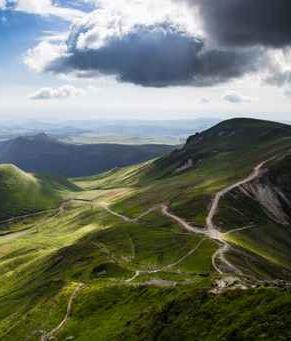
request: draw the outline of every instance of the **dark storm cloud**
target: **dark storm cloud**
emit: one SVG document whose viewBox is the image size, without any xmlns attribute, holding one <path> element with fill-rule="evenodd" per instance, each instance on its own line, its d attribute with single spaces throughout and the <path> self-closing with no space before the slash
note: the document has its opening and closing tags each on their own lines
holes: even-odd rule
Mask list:
<svg viewBox="0 0 291 341">
<path fill-rule="evenodd" d="M 239 49 L 235 50 L 207 49 L 202 41 L 180 31 L 169 24 L 152 26 L 137 26 L 129 33 L 121 37 L 111 38 L 98 48 L 78 48 L 77 44 L 80 34 L 84 33 L 84 27 L 74 32 L 68 41 L 68 54 L 54 61 L 47 69 L 54 72 L 69 72 L 76 71 L 87 72 L 92 75 L 98 73 L 117 76 L 120 81 L 133 83 L 144 86 L 165 86 L 187 84 L 199 86 L 213 85 L 241 76 L 258 68 L 262 61 L 262 55 L 260 49 Z"/>
<path fill-rule="evenodd" d="M 291 0 L 175 0 L 178 1 L 186 1 L 194 6 L 199 6 L 201 16 L 206 30 L 210 37 L 222 44 L 237 46 L 254 45 L 262 45 L 276 47 L 291 45 Z"/>
</svg>

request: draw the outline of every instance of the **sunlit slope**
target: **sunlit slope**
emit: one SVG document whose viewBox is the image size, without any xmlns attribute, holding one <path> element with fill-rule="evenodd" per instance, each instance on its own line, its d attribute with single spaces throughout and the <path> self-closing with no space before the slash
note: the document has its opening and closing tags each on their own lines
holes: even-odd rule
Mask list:
<svg viewBox="0 0 291 341">
<path fill-rule="evenodd" d="M 249 119 L 235 119 L 225 121 L 206 131 L 189 138 L 185 146 L 160 159 L 143 164 L 115 170 L 95 177 L 76 179 L 76 184 L 86 189 L 109 189 L 127 187 L 136 191 L 128 200 L 123 200 L 120 204 L 127 209 L 139 211 L 139 210 L 165 201 L 169 202 L 174 210 L 181 213 L 186 218 L 198 224 L 204 224 L 209 204 L 214 194 L 219 190 L 247 176 L 256 165 L 263 161 L 270 160 L 274 157 L 288 154 L 291 149 L 291 127 L 287 125 L 265 121 Z"/>
<path fill-rule="evenodd" d="M 0 219 L 2 220 L 17 216 L 32 213 L 41 210 L 53 208 L 57 206 L 61 200 L 61 196 L 59 191 L 76 189 L 77 187 L 65 180 L 53 178 L 45 176 L 36 176 L 27 173 L 12 165 L 0 165 Z"/>
<path fill-rule="evenodd" d="M 222 231 L 227 231 L 233 226 L 242 230 L 228 237 L 230 241 L 254 254 L 256 254 L 286 269 L 291 270 L 291 171 L 291 154 L 286 154 L 270 161 L 266 166 L 262 175 L 258 179 L 232 191 L 222 200 L 219 213 L 217 214 L 216 223 Z M 241 258 L 237 255 L 237 261 Z M 244 267 L 243 262 L 240 266 Z"/>
<path fill-rule="evenodd" d="M 210 175 L 223 172 L 235 176 L 246 170 L 250 165 L 267 159 L 290 148 L 291 142 L 291 126 L 279 123 L 260 120 L 240 118 L 228 120 L 221 123 L 208 130 L 190 137 L 184 147 L 172 153 L 170 157 L 166 156 L 160 159 L 156 163 L 156 167 L 162 172 L 177 172 L 191 160 L 192 168 L 204 169 Z"/>
<path fill-rule="evenodd" d="M 290 277 L 291 264 L 290 247 L 291 238 L 290 215 L 290 207 L 291 159 L 289 155 L 291 148 L 291 128 L 287 125 L 265 121 L 246 119 L 235 119 L 221 123 L 207 131 L 189 138 L 187 143 L 184 147 L 161 159 L 141 165 L 113 171 L 98 177 L 78 180 L 77 184 L 88 189 L 108 189 L 128 187 L 131 191 L 129 195 L 116 203 L 114 207 L 119 213 L 125 212 L 133 217 L 156 205 L 167 203 L 176 214 L 190 223 L 205 229 L 206 221 L 212 199 L 217 192 L 248 176 L 256 165 L 265 162 L 262 176 L 251 183 L 234 189 L 220 200 L 214 220 L 221 233 L 239 228 L 243 230 L 224 236 L 235 247 L 225 255 L 250 275 L 272 277 Z"/>
<path fill-rule="evenodd" d="M 59 209 L 2 226 L 7 233 L 0 238 L 0 339 L 5 341 L 23 339 L 39 340 L 42 335 L 52 339 L 101 340 L 276 340 L 289 340 L 291 322 L 289 213 L 290 147 L 290 127 L 262 121 L 244 120 L 231 120 L 199 135 L 200 147 L 192 144 L 191 137 L 185 147 L 169 156 L 138 165 L 110 171 L 99 176 L 76 179 L 74 183 L 84 190 L 67 192 L 66 201 Z M 254 166 L 266 161 L 259 176 L 253 180 L 230 190 L 220 199 L 213 221 L 231 247 L 219 254 L 224 244 L 207 233 L 207 218 L 216 193 L 249 176 Z M 275 206 L 266 205 L 265 195 L 271 191 L 276 197 Z M 201 150 L 206 151 L 195 163 L 195 155 Z M 252 137 L 243 141 L 243 136 L 249 132 Z M 237 141 L 231 144 L 234 135 Z"/>
<path fill-rule="evenodd" d="M 270 340 L 275 340 L 279 332 L 283 340 L 288 340 L 289 312 L 291 301 L 290 294 L 272 289 L 257 288 L 250 291 L 235 290 L 231 292 L 217 295 L 208 292 L 213 286 L 212 282 L 216 277 L 211 264 L 211 258 L 217 247 L 215 243 L 200 236 L 186 233 L 177 225 L 157 211 L 152 213 L 136 222 L 127 222 L 109 213 L 96 202 L 79 205 L 76 203 L 69 206 L 60 214 L 52 215 L 47 213 L 40 217 L 32 218 L 27 222 L 25 235 L 8 240 L 0 239 L 0 338 L 6 341 L 24 339 L 39 340 L 42 334 L 47 334 L 59 325 L 65 315 L 70 298 L 76 288 L 81 287 L 73 302 L 73 306 L 69 319 L 55 336 L 59 340 L 65 340 L 72 337 L 77 340 L 99 340 L 181 339 L 192 339 L 215 340 L 224 338 L 231 340 L 234 334 L 244 340 L 254 340 L 263 339 L 262 334 Z M 141 272 L 139 276 L 133 279 L 137 271 Z M 250 311 L 250 305 L 256 307 Z"/>
</svg>

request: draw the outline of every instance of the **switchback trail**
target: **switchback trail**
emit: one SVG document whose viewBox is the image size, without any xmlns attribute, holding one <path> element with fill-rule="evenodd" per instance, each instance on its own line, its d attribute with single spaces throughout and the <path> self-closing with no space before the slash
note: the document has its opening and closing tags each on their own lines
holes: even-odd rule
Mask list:
<svg viewBox="0 0 291 341">
<path fill-rule="evenodd" d="M 221 233 L 218 229 L 214 222 L 214 218 L 217 213 L 220 201 L 225 195 L 233 190 L 254 180 L 260 176 L 262 172 L 262 169 L 266 161 L 264 161 L 257 165 L 249 176 L 244 179 L 237 182 L 227 187 L 216 193 L 211 205 L 208 215 L 206 219 L 206 225 L 208 232 L 209 237 L 222 243 L 222 247 L 217 250 L 214 254 L 212 258 L 212 262 L 213 266 L 218 273 L 222 274 L 223 272 L 216 263 L 216 259 L 219 257 L 222 262 L 229 268 L 233 270 L 234 272 L 241 273 L 239 269 L 237 268 L 226 259 L 225 255 L 230 249 L 230 245 L 224 240 L 224 235 L 230 234 L 247 228 L 235 229 L 231 230 L 225 233 Z"/>
<path fill-rule="evenodd" d="M 163 204 L 161 207 L 162 211 L 163 214 L 176 222 L 184 229 L 189 232 L 199 234 L 208 235 L 207 231 L 197 227 L 195 227 L 186 222 L 184 219 L 175 215 L 169 211 L 169 207 L 167 205 Z"/>
<path fill-rule="evenodd" d="M 261 175 L 262 168 L 266 161 L 264 161 L 255 167 L 253 171 L 248 177 L 233 184 L 227 187 L 216 193 L 216 194 L 212 202 L 206 221 L 206 225 L 208 230 L 208 234 L 212 239 L 216 239 L 220 241 L 222 238 L 221 234 L 217 228 L 214 222 L 214 218 L 218 210 L 218 208 L 220 201 L 226 194 L 230 192 L 234 189 L 250 182 L 254 180 Z"/>
<path fill-rule="evenodd" d="M 216 193 L 210 207 L 206 220 L 206 228 L 204 229 L 194 226 L 187 222 L 182 218 L 170 212 L 169 208 L 165 203 L 158 206 L 155 206 L 146 211 L 137 218 L 133 219 L 114 211 L 107 205 L 100 205 L 106 210 L 113 215 L 118 217 L 126 222 L 136 222 L 140 219 L 158 208 L 160 208 L 163 215 L 164 215 L 176 222 L 186 231 L 192 233 L 205 235 L 207 237 L 216 241 L 221 245 L 212 257 L 212 263 L 213 267 L 218 273 L 223 274 L 223 272 L 217 264 L 217 257 L 228 268 L 237 273 L 241 273 L 239 269 L 237 268 L 226 259 L 225 255 L 231 248 L 225 239 L 225 236 L 236 232 L 245 230 L 251 227 L 237 228 L 224 233 L 220 232 L 218 228 L 215 224 L 214 219 L 218 211 L 219 205 L 222 198 L 231 191 L 256 179 L 262 174 L 262 169 L 267 160 L 257 165 L 253 170 L 249 176 L 223 189 Z M 131 281 L 143 272 L 137 271 L 135 275 L 130 281 Z"/>
<path fill-rule="evenodd" d="M 187 254 L 181 257 L 176 261 L 173 263 L 166 265 L 165 265 L 158 269 L 152 270 L 136 270 L 134 275 L 129 279 L 126 280 L 127 284 L 131 282 L 141 275 L 148 274 L 152 274 L 168 270 L 178 265 L 184 261 L 187 258 L 194 254 L 200 247 L 205 240 L 205 238 L 203 239 L 201 239 L 194 248 L 190 250 Z"/>
</svg>

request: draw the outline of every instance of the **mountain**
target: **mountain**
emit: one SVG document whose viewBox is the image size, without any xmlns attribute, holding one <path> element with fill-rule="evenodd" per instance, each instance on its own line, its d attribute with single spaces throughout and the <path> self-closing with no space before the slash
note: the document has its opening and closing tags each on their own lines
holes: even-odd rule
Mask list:
<svg viewBox="0 0 291 341">
<path fill-rule="evenodd" d="M 56 137 L 60 141 L 72 143 L 93 143 L 142 144 L 152 143 L 176 145 L 184 141 L 192 132 L 199 132 L 208 128 L 221 121 L 219 118 L 198 118 L 196 119 L 164 120 L 160 121 L 156 120 L 112 120 L 108 119 L 104 120 L 87 120 L 51 121 L 51 122 L 32 120 L 0 121 L 0 141 L 11 139 L 21 136 L 28 135 L 35 135 L 45 130 L 49 135 Z"/>
<path fill-rule="evenodd" d="M 207 160 L 214 160 L 220 163 L 222 167 L 229 166 L 233 163 L 233 158 L 237 162 L 233 165 L 245 166 L 249 167 L 251 161 L 260 159 L 268 158 L 277 152 L 277 148 L 283 148 L 286 143 L 287 150 L 289 147 L 289 142 L 291 131 L 291 126 L 279 123 L 267 121 L 241 118 L 224 121 L 209 129 L 201 133 L 198 133 L 188 138 L 187 142 L 183 148 L 177 150 L 170 155 L 163 158 L 156 163 L 164 170 L 169 167 L 169 171 L 174 170 L 180 167 L 190 159 L 194 166 Z M 237 161 L 237 153 L 241 153 L 242 158 Z"/>
<path fill-rule="evenodd" d="M 36 176 L 26 173 L 13 165 L 0 165 L 0 194 L 1 198 L 0 205 L 0 220 L 4 220 L 10 218 L 50 209 L 57 207 L 61 201 L 61 196 L 59 192 L 62 190 L 72 191 L 77 189 L 76 185 L 71 184 L 66 180 L 60 178 L 56 178 L 41 176 Z"/>
<path fill-rule="evenodd" d="M 266 340 L 290 340 L 291 303 L 291 131 L 289 126 L 272 122 L 247 119 L 236 119 L 224 122 L 189 138 L 184 146 L 158 159 L 109 171 L 95 176 L 74 179 L 74 183 L 80 191 L 61 191 L 65 206 L 53 216 L 41 215 L 22 223 L 26 229 L 12 223 L 2 227 L 8 232 L 18 231 L 0 238 L 0 338 L 6 341 L 27 338 L 37 339 L 82 340 Z"/>
<path fill-rule="evenodd" d="M 69 177 L 86 176 L 99 173 L 116 167 L 120 167 L 137 163 L 151 159 L 169 152 L 174 148 L 172 146 L 162 145 L 147 145 L 133 146 L 108 144 L 86 145 L 77 145 L 59 142 L 46 134 L 42 133 L 31 137 L 20 137 L 15 139 L 0 143 L 0 163 L 12 163 L 24 170 L 30 172 L 46 173 Z"/>
</svg>

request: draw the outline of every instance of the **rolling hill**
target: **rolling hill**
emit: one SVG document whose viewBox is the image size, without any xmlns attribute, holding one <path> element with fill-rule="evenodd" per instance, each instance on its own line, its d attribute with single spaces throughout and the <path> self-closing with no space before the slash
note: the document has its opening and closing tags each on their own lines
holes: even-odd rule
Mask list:
<svg viewBox="0 0 291 341">
<path fill-rule="evenodd" d="M 0 163 L 12 163 L 24 170 L 30 172 L 46 173 L 68 177 L 86 176 L 100 173 L 113 168 L 130 165 L 141 162 L 160 156 L 173 150 L 174 146 L 162 145 L 141 145 L 137 146 L 131 145 L 102 144 L 78 145 L 60 142 L 43 133 L 30 137 L 20 137 L 15 139 L 0 143 Z"/>
<path fill-rule="evenodd" d="M 73 191 L 78 189 L 76 186 L 61 178 L 55 178 L 47 176 L 36 176 L 26 173 L 15 166 L 7 164 L 9 165 L 0 165 L 0 193 L 1 197 L 0 204 L 0 220 L 4 220 L 10 218 L 33 213 L 39 211 L 51 209 L 57 207 L 61 201 L 61 191 Z"/>
<path fill-rule="evenodd" d="M 25 235 L 20 235 L 24 222 L 9 223 L 6 228 L 9 233 L 0 239 L 0 338 L 6 341 L 26 338 L 34 340 L 156 340 L 289 340 L 291 336 L 291 253 L 291 204 L 291 131 L 289 126 L 265 121 L 245 119 L 236 119 L 223 122 L 213 128 L 189 138 L 186 145 L 159 159 L 110 171 L 99 175 L 74 179 L 74 184 L 82 190 L 62 193 L 66 203 L 59 214 L 30 217 L 25 223 Z"/>
</svg>

